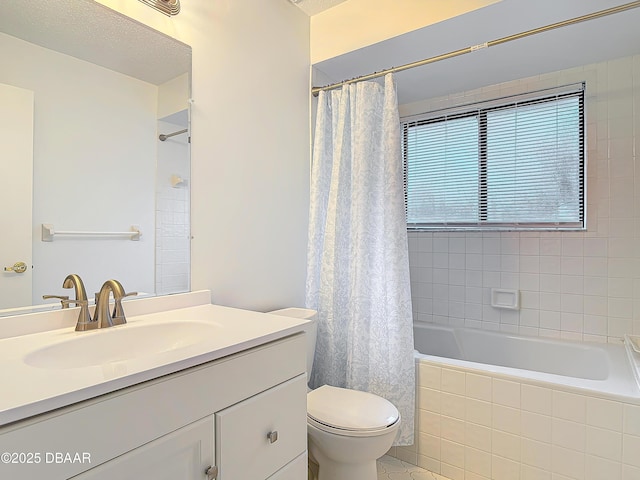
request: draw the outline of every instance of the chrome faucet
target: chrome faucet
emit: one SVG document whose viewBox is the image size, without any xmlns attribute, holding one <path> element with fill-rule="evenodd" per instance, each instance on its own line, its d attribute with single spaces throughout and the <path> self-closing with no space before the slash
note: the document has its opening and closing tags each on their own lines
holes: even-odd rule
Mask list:
<svg viewBox="0 0 640 480">
<path fill-rule="evenodd" d="M 94 321 L 98 326 L 93 328 L 107 328 L 116 325 L 121 325 L 126 323 L 126 319 L 122 305 L 122 299 L 128 296 L 137 295 L 137 292 L 126 293 L 120 282 L 114 279 L 105 281 L 96 297 L 96 308 L 94 317 Z M 112 293 L 114 300 L 114 309 L 112 313 L 110 310 L 109 301 Z"/>
</svg>

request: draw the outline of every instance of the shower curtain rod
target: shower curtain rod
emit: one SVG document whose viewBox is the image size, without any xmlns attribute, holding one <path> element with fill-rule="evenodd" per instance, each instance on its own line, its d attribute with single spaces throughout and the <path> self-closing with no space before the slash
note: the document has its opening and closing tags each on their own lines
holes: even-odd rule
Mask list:
<svg viewBox="0 0 640 480">
<path fill-rule="evenodd" d="M 336 89 L 349 84 L 381 77 L 389 73 L 394 73 L 425 65 L 447 59 L 473 52 L 477 50 L 494 46 L 540 33 L 602 17 L 640 7 L 640 0 L 628 3 L 588 14 L 519 33 L 465 48 L 453 51 L 418 61 L 346 80 L 321 87 L 313 87 L 311 91 L 314 96 L 318 96 L 320 91 L 326 91 Z"/>
<path fill-rule="evenodd" d="M 161 134 L 160 133 L 159 138 L 161 141 L 165 141 L 168 138 L 181 134 L 185 133 L 189 130 L 188 129 L 184 129 L 172 133 L 166 134 Z"/>
</svg>

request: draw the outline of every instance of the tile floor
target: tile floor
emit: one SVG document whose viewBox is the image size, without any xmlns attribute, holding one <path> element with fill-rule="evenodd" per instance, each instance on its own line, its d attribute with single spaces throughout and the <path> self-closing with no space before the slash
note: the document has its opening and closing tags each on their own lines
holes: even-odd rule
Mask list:
<svg viewBox="0 0 640 480">
<path fill-rule="evenodd" d="M 386 455 L 379 459 L 377 463 L 378 469 L 377 480 L 450 480 L 445 477 L 439 475 L 428 471 L 416 466 L 393 457 Z"/>
</svg>

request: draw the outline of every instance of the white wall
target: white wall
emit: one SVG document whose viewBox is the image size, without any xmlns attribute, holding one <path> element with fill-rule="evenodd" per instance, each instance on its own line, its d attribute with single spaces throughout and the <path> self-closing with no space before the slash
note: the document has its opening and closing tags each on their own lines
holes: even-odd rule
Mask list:
<svg viewBox="0 0 640 480">
<path fill-rule="evenodd" d="M 62 280 L 70 273 L 80 273 L 90 294 L 97 291 L 107 278 L 119 278 L 127 290 L 153 291 L 154 234 L 154 192 L 156 108 L 157 87 L 89 63 L 45 49 L 4 34 L 0 34 L 0 54 L 8 67 L 0 68 L 0 82 L 29 89 L 35 92 L 33 235 L 33 304 L 42 303 L 42 294 L 61 293 Z M 41 223 L 51 223 L 59 230 L 126 231 L 133 224 L 140 226 L 144 237 L 138 242 L 120 239 L 83 239 L 57 238 L 52 242 L 41 242 Z"/>
<path fill-rule="evenodd" d="M 304 301 L 309 175 L 309 18 L 287 0 L 250 0 L 245 2 L 197 0 L 183 0 L 181 14 L 170 19 L 141 3 L 122 0 L 99 0 L 104 4 L 191 45 L 193 49 L 192 164 L 192 289 L 209 288 L 216 303 L 260 310 L 291 305 L 302 305 Z"/>
<path fill-rule="evenodd" d="M 450 96 L 402 106 L 400 114 L 405 116 L 448 106 L 586 80 L 587 162 L 587 231 L 568 233 L 550 232 L 524 233 L 410 233 L 409 240 L 414 320 L 588 341 L 618 341 L 624 333 L 640 334 L 640 170 L 637 163 L 640 133 L 640 56 L 633 56 L 533 77 Z M 520 289 L 522 310 L 518 311 L 500 311 L 490 306 L 489 292 L 491 287 Z"/>
<path fill-rule="evenodd" d="M 158 86 L 158 99 L 157 114 L 158 118 L 163 118 L 178 112 L 180 112 L 188 108 L 190 81 L 190 73 L 185 73 Z"/>
</svg>

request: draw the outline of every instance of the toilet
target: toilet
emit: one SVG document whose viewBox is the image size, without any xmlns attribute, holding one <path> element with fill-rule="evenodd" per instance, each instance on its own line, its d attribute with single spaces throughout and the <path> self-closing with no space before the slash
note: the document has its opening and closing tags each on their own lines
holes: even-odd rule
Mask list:
<svg viewBox="0 0 640 480">
<path fill-rule="evenodd" d="M 381 397 L 370 393 L 325 385 L 307 392 L 307 419 L 308 445 L 310 457 L 318 466 L 318 480 L 377 480 L 376 460 L 388 451 L 396 437 L 401 421 L 399 412 L 392 403 Z M 317 311 L 300 308 L 287 308 L 268 313 L 309 320 L 305 330 L 307 341 L 307 379 L 309 380 L 313 363 L 317 332 Z"/>
</svg>

